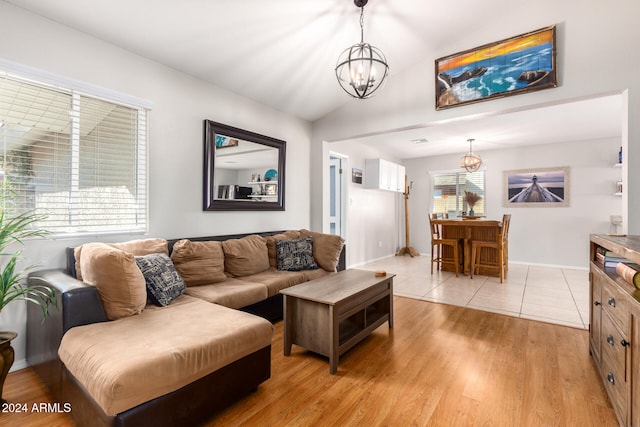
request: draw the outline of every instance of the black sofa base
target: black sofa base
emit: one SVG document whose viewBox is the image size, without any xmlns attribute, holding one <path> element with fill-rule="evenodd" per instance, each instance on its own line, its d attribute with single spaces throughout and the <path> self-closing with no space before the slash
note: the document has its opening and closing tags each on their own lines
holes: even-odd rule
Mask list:
<svg viewBox="0 0 640 427">
<path fill-rule="evenodd" d="M 267 299 L 251 305 L 240 308 L 239 310 L 262 317 L 268 320 L 272 323 L 275 323 L 283 319 L 283 294 L 277 294 Z"/>
</svg>

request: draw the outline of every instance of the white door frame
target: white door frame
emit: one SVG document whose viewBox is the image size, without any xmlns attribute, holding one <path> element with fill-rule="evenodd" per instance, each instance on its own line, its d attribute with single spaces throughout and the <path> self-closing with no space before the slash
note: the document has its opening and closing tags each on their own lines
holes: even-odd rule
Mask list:
<svg viewBox="0 0 640 427">
<path fill-rule="evenodd" d="M 347 221 L 347 193 L 348 189 L 347 180 L 347 172 L 348 156 L 334 152 L 329 152 L 329 168 L 330 180 L 331 178 L 331 171 L 334 166 L 341 171 L 336 176 L 336 183 L 338 191 L 334 193 L 330 187 L 329 226 L 331 230 L 331 224 L 335 224 L 335 233 L 346 239 Z M 335 194 L 339 194 L 336 200 L 335 199 L 336 216 L 332 216 L 330 207 L 332 202 L 331 197 Z"/>
</svg>

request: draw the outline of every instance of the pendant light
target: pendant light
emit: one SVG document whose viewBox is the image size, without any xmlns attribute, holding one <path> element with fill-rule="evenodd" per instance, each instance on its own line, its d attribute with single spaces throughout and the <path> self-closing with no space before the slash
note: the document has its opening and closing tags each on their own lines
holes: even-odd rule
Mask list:
<svg viewBox="0 0 640 427">
<path fill-rule="evenodd" d="M 364 42 L 364 7 L 368 2 L 368 0 L 354 0 L 355 6 L 361 9 L 360 17 L 361 37 L 360 42 L 344 50 L 339 56 L 335 70 L 338 81 L 343 90 L 353 97 L 361 99 L 369 98 L 382 86 L 386 79 L 389 68 L 384 55 L 379 49 L 369 44 Z"/>
<path fill-rule="evenodd" d="M 469 145 L 469 152 L 462 157 L 460 166 L 469 172 L 474 172 L 478 170 L 482 164 L 482 160 L 479 155 L 473 153 L 472 148 L 472 144 L 475 139 L 468 139 Z"/>
</svg>

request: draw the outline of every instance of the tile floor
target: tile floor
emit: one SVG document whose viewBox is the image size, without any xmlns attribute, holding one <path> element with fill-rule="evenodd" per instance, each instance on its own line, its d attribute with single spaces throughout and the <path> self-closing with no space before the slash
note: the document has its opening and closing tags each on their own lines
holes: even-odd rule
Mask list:
<svg viewBox="0 0 640 427">
<path fill-rule="evenodd" d="M 430 257 L 422 255 L 414 258 L 407 256 L 394 256 L 356 267 L 368 270 L 382 270 L 396 274 L 394 281 L 394 295 L 466 307 L 583 329 L 588 329 L 589 321 L 589 294 L 588 271 L 584 270 L 510 264 L 507 280 L 501 285 L 497 277 L 477 276 L 472 280 L 467 276 L 460 275 L 457 279 L 454 273 L 434 271 L 434 275 L 430 275 Z"/>
</svg>

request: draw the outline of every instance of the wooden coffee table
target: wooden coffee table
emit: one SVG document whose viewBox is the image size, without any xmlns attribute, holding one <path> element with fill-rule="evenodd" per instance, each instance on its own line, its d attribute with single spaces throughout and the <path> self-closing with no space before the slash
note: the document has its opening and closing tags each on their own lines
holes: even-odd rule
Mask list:
<svg viewBox="0 0 640 427">
<path fill-rule="evenodd" d="M 293 343 L 316 353 L 329 357 L 331 375 L 337 371 L 339 357 L 365 338 L 373 331 L 386 322 L 393 328 L 393 273 L 382 277 L 376 277 L 373 271 L 351 269 L 343 271 L 279 291 L 284 295 L 284 356 L 290 355 Z"/>
</svg>

